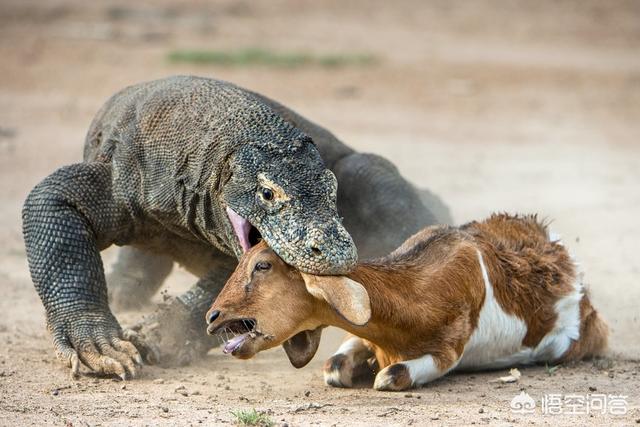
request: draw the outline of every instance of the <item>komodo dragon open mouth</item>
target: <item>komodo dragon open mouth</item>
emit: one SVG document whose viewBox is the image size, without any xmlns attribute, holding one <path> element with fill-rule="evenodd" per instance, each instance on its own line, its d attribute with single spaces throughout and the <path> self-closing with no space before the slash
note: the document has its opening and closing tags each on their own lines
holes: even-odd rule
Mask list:
<svg viewBox="0 0 640 427">
<path fill-rule="evenodd" d="M 227 206 L 226 208 L 227 214 L 239 244 L 243 253 L 248 251 L 252 247 L 261 241 L 262 237 L 260 233 L 249 221 Z"/>
</svg>

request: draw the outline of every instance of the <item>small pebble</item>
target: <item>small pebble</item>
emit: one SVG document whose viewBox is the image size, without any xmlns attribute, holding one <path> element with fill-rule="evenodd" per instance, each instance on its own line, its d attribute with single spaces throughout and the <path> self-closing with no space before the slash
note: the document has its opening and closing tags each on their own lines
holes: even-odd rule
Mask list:
<svg viewBox="0 0 640 427">
<path fill-rule="evenodd" d="M 161 378 L 160 378 L 153 380 L 153 383 L 156 384 L 164 384 L 165 382 L 165 380 Z"/>
<path fill-rule="evenodd" d="M 161 409 L 164 413 L 168 413 L 169 411 L 168 407 L 162 406 Z"/>
<path fill-rule="evenodd" d="M 480 412 L 480 414 L 484 413 L 484 408 L 480 408 L 478 411 L 479 414 Z"/>
<path fill-rule="evenodd" d="M 311 392 L 307 390 L 308 391 L 305 391 L 304 395 L 306 396 L 304 397 L 309 397 L 311 393 Z"/>
<path fill-rule="evenodd" d="M 597 388 L 593 386 L 590 386 L 588 387 L 589 391 L 593 392 L 597 391 Z"/>
</svg>

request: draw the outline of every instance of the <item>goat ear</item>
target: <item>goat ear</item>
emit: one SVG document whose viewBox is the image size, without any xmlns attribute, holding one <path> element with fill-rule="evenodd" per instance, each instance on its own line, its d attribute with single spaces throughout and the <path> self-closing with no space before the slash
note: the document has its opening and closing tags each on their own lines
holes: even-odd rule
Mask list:
<svg viewBox="0 0 640 427">
<path fill-rule="evenodd" d="M 323 299 L 348 321 L 353 324 L 359 326 L 365 325 L 369 320 L 371 316 L 371 311 L 369 295 L 364 287 L 359 283 L 344 276 L 318 276 L 301 273 L 307 289 L 310 294 L 319 299 Z"/>
</svg>

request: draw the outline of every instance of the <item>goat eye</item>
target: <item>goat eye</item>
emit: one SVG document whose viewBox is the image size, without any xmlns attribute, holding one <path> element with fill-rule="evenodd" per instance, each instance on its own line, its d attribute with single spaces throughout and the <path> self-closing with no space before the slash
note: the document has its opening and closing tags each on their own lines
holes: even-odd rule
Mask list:
<svg viewBox="0 0 640 427">
<path fill-rule="evenodd" d="M 271 189 L 267 188 L 262 188 L 261 191 L 262 196 L 264 200 L 270 201 L 273 200 L 274 196 L 273 192 Z"/>
<path fill-rule="evenodd" d="M 256 262 L 255 269 L 257 271 L 265 271 L 270 269 L 271 268 L 271 264 L 267 262 L 262 261 L 257 263 Z"/>
</svg>

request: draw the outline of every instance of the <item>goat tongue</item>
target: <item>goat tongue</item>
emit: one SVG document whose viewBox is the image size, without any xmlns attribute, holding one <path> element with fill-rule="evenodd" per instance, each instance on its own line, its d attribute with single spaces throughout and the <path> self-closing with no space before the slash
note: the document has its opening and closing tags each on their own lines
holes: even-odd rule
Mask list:
<svg viewBox="0 0 640 427">
<path fill-rule="evenodd" d="M 226 354 L 232 353 L 236 351 L 244 342 L 248 336 L 248 332 L 244 334 L 240 335 L 234 337 L 226 342 L 223 351 Z"/>
</svg>

